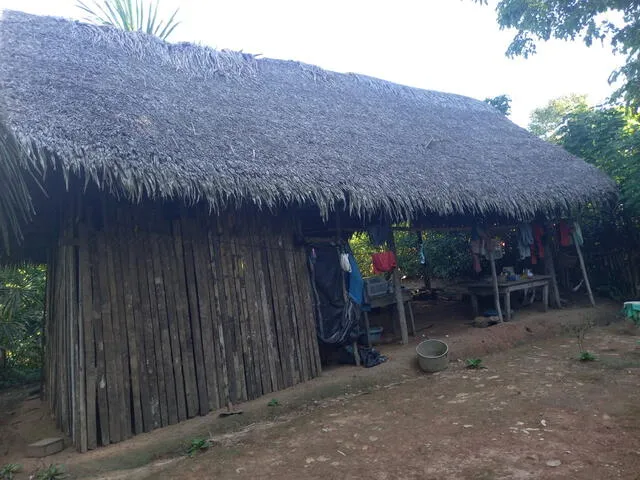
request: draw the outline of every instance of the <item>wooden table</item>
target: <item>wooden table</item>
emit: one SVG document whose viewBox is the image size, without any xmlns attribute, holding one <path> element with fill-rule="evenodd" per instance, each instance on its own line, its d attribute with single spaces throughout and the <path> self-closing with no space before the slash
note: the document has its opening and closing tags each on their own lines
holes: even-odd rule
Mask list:
<svg viewBox="0 0 640 480">
<path fill-rule="evenodd" d="M 504 295 L 504 307 L 506 311 L 506 319 L 508 322 L 511 318 L 511 301 L 510 296 L 511 292 L 542 287 L 544 311 L 548 311 L 549 299 L 549 287 L 551 276 L 541 275 L 536 275 L 534 277 L 512 281 L 506 281 L 500 280 L 498 283 L 498 289 L 499 295 Z M 493 287 L 490 279 L 486 281 L 468 284 L 467 288 L 470 294 L 474 318 L 479 315 L 478 300 L 477 296 L 486 296 L 494 294 Z"/>
<path fill-rule="evenodd" d="M 397 304 L 395 293 L 390 293 L 366 299 L 366 302 L 363 306 L 363 311 L 364 315 L 366 332 L 367 332 L 368 345 L 371 346 L 371 342 L 369 336 L 369 327 L 370 329 L 368 313 L 372 308 L 379 308 L 391 306 Z M 401 289 L 403 303 L 408 306 L 409 315 L 411 323 L 414 338 L 416 334 L 414 316 L 411 303 L 412 295 L 408 289 Z"/>
</svg>

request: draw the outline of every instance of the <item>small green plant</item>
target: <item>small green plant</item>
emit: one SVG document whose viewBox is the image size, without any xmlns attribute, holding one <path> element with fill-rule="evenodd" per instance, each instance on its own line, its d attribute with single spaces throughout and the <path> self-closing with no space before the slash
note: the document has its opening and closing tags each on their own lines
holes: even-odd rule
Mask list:
<svg viewBox="0 0 640 480">
<path fill-rule="evenodd" d="M 51 464 L 49 467 L 44 470 L 37 472 L 35 476 L 35 480 L 58 480 L 66 478 L 67 476 L 62 466 L 58 465 Z"/>
<path fill-rule="evenodd" d="M 470 359 L 466 359 L 466 368 L 471 369 L 481 369 L 486 368 L 482 363 L 482 359 L 480 358 L 468 358 Z"/>
<path fill-rule="evenodd" d="M 278 400 L 274 398 L 269 401 L 267 405 L 269 407 L 275 407 L 280 406 L 280 404 Z"/>
<path fill-rule="evenodd" d="M 197 438 L 192 440 L 187 450 L 187 456 L 192 457 L 198 453 L 206 450 L 212 446 L 211 440 L 204 438 Z"/>
<path fill-rule="evenodd" d="M 583 362 L 589 362 L 594 361 L 596 360 L 596 356 L 590 352 L 586 351 L 582 351 L 579 356 L 579 360 Z"/>
<path fill-rule="evenodd" d="M 585 353 L 589 353 L 584 346 L 584 342 L 586 334 L 589 330 L 595 326 L 595 323 L 592 317 L 587 314 L 579 324 L 565 324 L 564 328 L 566 332 L 574 336 L 575 336 L 578 348 L 579 358 L 582 360 L 582 355 Z M 590 360 L 583 360 L 584 361 L 592 361 Z"/>
<path fill-rule="evenodd" d="M 3 466 L 0 470 L 0 480 L 10 480 L 14 479 L 15 474 L 19 473 L 23 467 L 19 464 L 14 464 L 10 463 Z"/>
</svg>

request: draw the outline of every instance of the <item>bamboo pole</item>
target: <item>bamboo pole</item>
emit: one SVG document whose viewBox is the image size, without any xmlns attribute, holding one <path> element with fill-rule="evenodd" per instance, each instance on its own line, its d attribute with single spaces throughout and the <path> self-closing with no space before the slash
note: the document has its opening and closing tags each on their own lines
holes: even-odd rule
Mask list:
<svg viewBox="0 0 640 480">
<path fill-rule="evenodd" d="M 577 240 L 577 236 L 576 236 L 575 232 L 572 232 L 572 236 L 573 240 L 579 260 L 580 265 L 582 274 L 589 297 L 592 306 L 596 306 L 593 294 L 591 288 L 587 273 L 581 248 Z"/>
<path fill-rule="evenodd" d="M 491 269 L 492 279 L 494 294 L 494 298 L 495 308 L 498 314 L 499 322 L 502 323 L 503 321 L 503 317 L 500 304 L 499 291 L 497 274 L 495 262 L 494 253 L 492 249 L 489 253 L 489 258 Z"/>
<path fill-rule="evenodd" d="M 545 271 L 546 274 L 551 276 L 551 284 L 554 304 L 556 308 L 560 309 L 561 307 L 560 297 L 558 285 L 555 268 L 554 257 L 554 253 L 552 249 L 552 241 L 551 243 L 548 233 L 545 237 L 545 243 L 544 247 L 545 253 L 544 259 Z M 545 226 L 549 232 L 552 231 Z"/>
<path fill-rule="evenodd" d="M 408 344 L 408 330 L 406 317 L 401 288 L 401 284 L 398 267 L 396 267 L 392 273 L 396 301 L 396 305 L 398 310 L 402 341 L 402 344 Z M 397 257 L 395 241 L 393 235 L 393 231 L 391 231 L 389 237 L 389 247 L 396 257 Z"/>
</svg>

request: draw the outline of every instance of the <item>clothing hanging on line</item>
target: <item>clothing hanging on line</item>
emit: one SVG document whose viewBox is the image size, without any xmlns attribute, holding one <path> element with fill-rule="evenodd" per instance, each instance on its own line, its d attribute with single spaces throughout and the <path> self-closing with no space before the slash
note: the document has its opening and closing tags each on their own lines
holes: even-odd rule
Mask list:
<svg viewBox="0 0 640 480">
<path fill-rule="evenodd" d="M 530 224 L 521 223 L 523 224 L 518 225 L 517 229 L 518 249 L 521 260 L 531 256 L 531 246 L 534 242 L 533 230 Z"/>
<path fill-rule="evenodd" d="M 351 273 L 352 269 L 352 267 L 350 261 L 350 255 L 347 253 L 341 253 L 340 256 L 340 263 L 341 267 L 344 272 Z"/>
<path fill-rule="evenodd" d="M 377 274 L 393 271 L 392 270 L 397 267 L 397 262 L 396 257 L 394 253 L 390 251 L 384 251 L 386 252 L 376 253 L 372 255 L 372 260 L 374 273 Z"/>
<path fill-rule="evenodd" d="M 364 296 L 365 284 L 357 263 L 355 257 L 349 253 L 348 260 L 350 263 L 350 270 L 348 292 L 350 297 L 356 304 L 361 305 L 364 303 Z"/>
</svg>

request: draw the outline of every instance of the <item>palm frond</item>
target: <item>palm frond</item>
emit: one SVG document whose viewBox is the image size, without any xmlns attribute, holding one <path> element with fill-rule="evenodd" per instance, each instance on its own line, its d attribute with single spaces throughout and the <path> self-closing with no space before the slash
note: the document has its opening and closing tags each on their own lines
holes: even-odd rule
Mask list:
<svg viewBox="0 0 640 480">
<path fill-rule="evenodd" d="M 128 31 L 142 31 L 166 40 L 180 23 L 177 19 L 178 9 L 166 20 L 158 19 L 159 5 L 159 0 L 154 2 L 145 0 L 78 0 L 76 6 L 87 14 L 86 20 L 96 23 L 113 26 Z"/>
<path fill-rule="evenodd" d="M 21 166 L 22 150 L 16 139 L 3 122 L 0 122 L 0 176 L 3 180 L 3 193 L 0 197 L 0 234 L 4 248 L 8 252 L 11 244 L 22 239 L 21 226 L 29 220 L 33 211 L 31 197 L 24 178 L 25 172 Z"/>
</svg>

